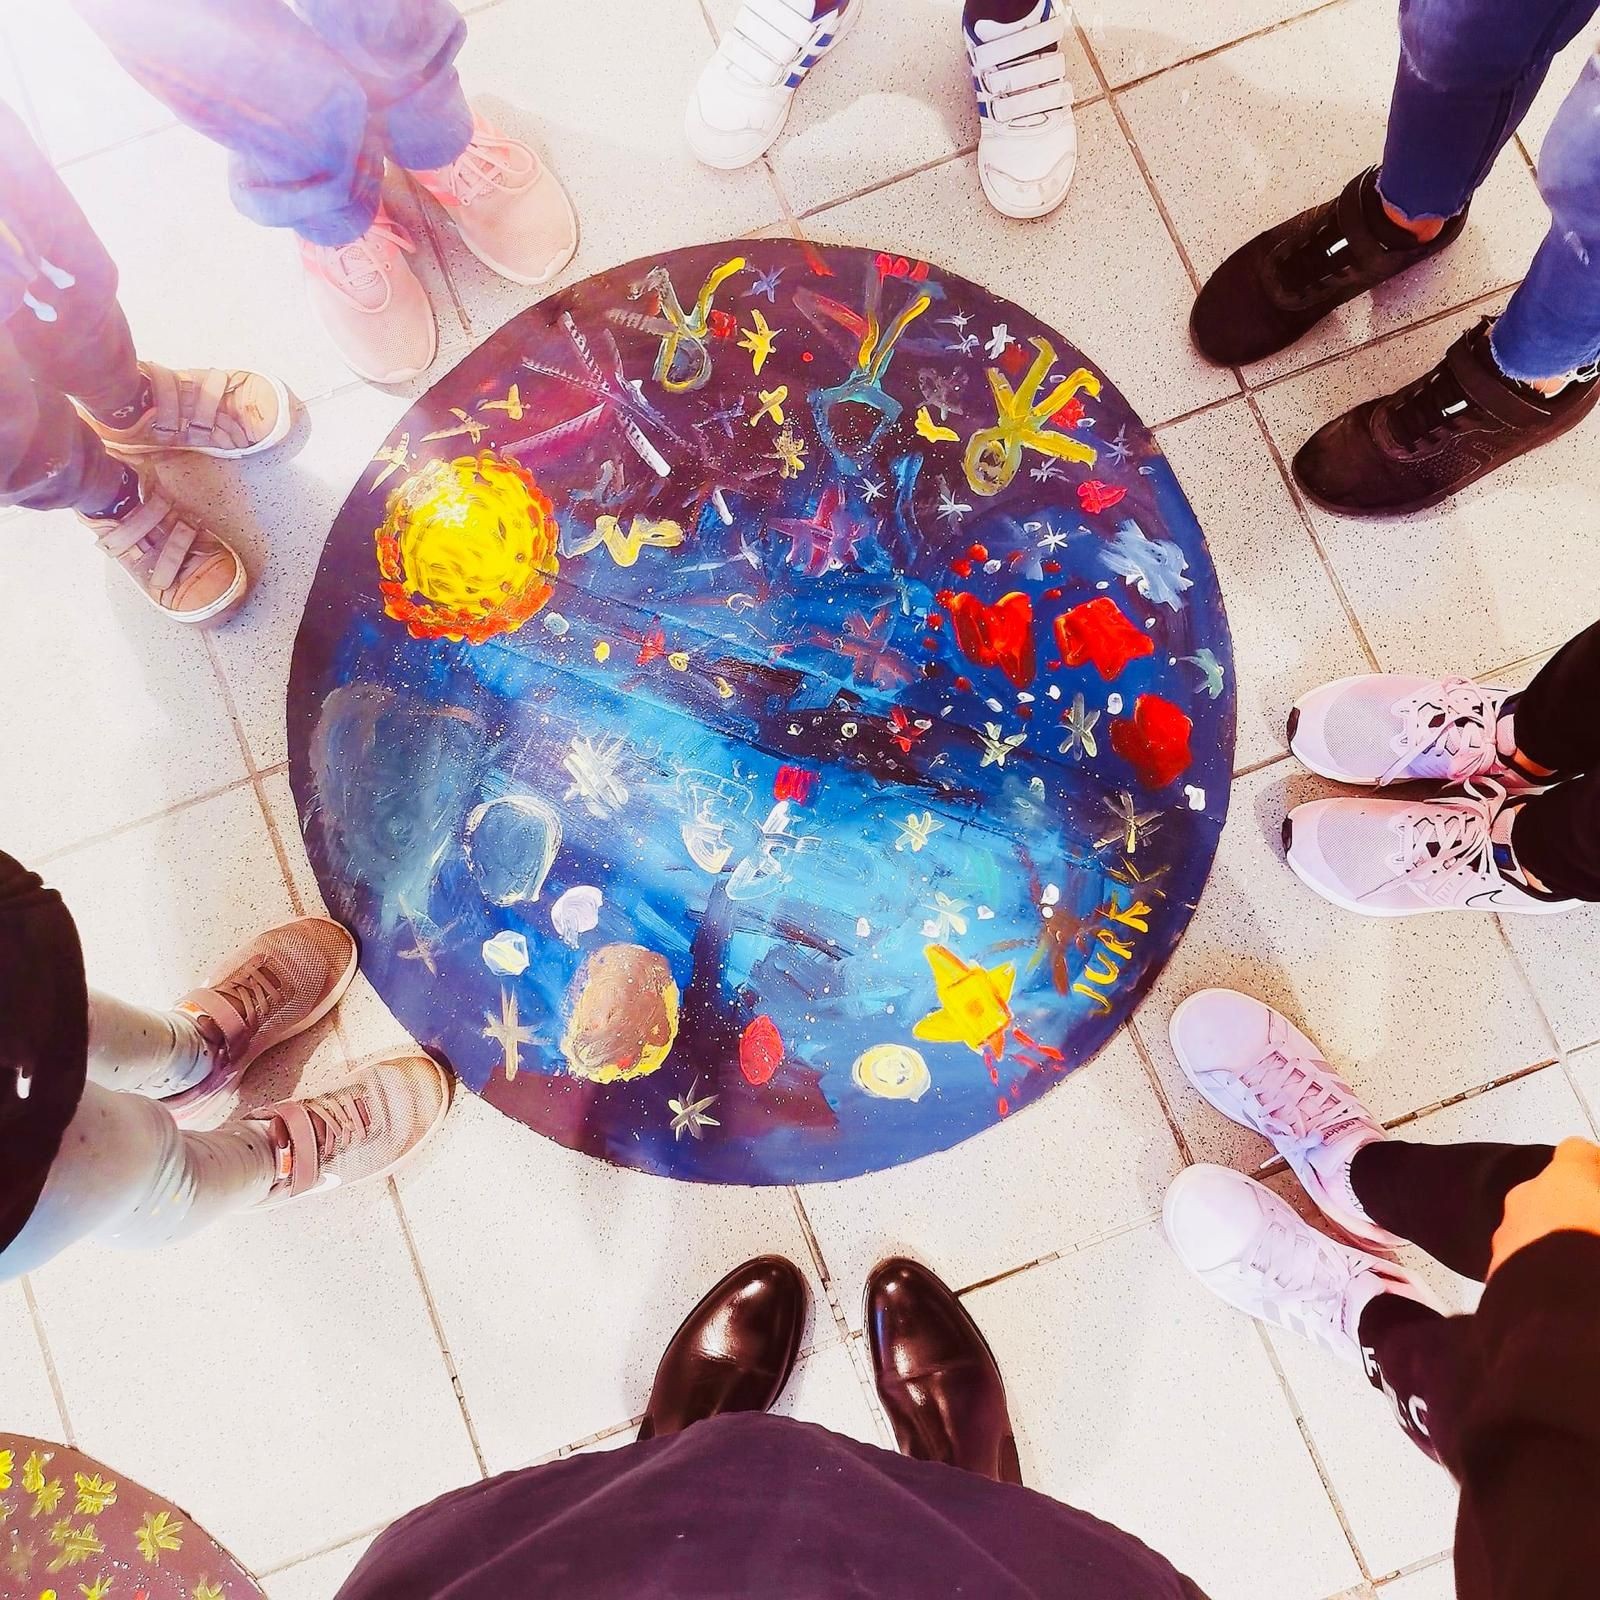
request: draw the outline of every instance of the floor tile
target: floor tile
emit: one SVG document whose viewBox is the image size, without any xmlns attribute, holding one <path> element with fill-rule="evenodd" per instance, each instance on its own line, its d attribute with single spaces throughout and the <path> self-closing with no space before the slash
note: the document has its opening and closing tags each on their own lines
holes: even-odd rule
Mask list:
<svg viewBox="0 0 1600 1600">
<path fill-rule="evenodd" d="M 1457 1590 L 1454 1578 L 1453 1560 L 1446 1558 L 1405 1576 L 1381 1585 L 1378 1590 L 1379 1600 L 1456 1600 Z"/>
<path fill-rule="evenodd" d="M 48 869 L 49 882 L 59 889 L 77 921 L 90 985 L 137 1003 L 164 1007 L 203 981 L 215 965 L 260 930 L 288 920 L 294 913 L 260 808 L 250 787 L 241 787 L 58 859 Z M 301 1087 L 313 1092 L 346 1075 L 345 1059 L 331 1022 L 325 1021 L 264 1059 L 248 1076 L 239 1093 L 253 1105 L 279 1099 Z M 219 1105 L 219 1117 L 232 1107 Z"/>
<path fill-rule="evenodd" d="M 1600 948 L 1600 905 L 1591 904 L 1559 916 L 1504 916 L 1500 922 L 1563 1048 L 1573 1050 L 1600 1040 L 1600 994 L 1595 983 L 1595 951 Z"/>
<path fill-rule="evenodd" d="M 1592 22 L 1556 57 L 1544 84 L 1519 129 L 1520 141 L 1536 162 L 1549 129 L 1562 104 L 1574 86 L 1590 58 L 1600 46 L 1600 30 Z"/>
<path fill-rule="evenodd" d="M 1293 499 L 1248 406 L 1241 399 L 1162 430 L 1158 440 L 1195 507 L 1220 579 L 1233 640 L 1238 709 L 1236 769 L 1255 765 L 1287 749 L 1286 722 L 1296 697 L 1321 683 L 1371 667 Z"/>
<path fill-rule="evenodd" d="M 972 82 L 962 37 L 960 0 L 868 0 L 859 22 L 846 41 L 815 70 L 795 98 L 790 120 L 768 156 L 792 208 L 800 213 L 867 189 L 918 167 L 976 146 L 979 131 Z M 1100 84 L 1073 29 L 1064 42 L 1068 78 L 1079 102 L 1100 94 Z M 742 0 L 711 0 L 708 9 L 720 30 L 730 24 Z M 686 99 L 694 77 L 683 84 Z"/>
<path fill-rule="evenodd" d="M 0 33 L 9 45 L 39 127 L 42 147 L 58 166 L 174 123 L 171 111 L 132 79 L 73 8 L 61 0 L 10 0 L 0 21 Z"/>
<path fill-rule="evenodd" d="M 755 1191 L 677 1183 L 617 1169 L 559 1146 L 470 1097 L 462 1095 L 426 1164 L 400 1178 L 405 1209 L 490 1472 L 516 1467 L 643 1411 L 658 1355 L 685 1314 L 728 1269 L 756 1255 L 777 1252 L 807 1268 L 817 1298 L 811 1342 L 825 1344 L 837 1338 L 789 1194 L 780 1188 Z"/>
<path fill-rule="evenodd" d="M 270 1600 L 332 1600 L 343 1583 L 350 1576 L 372 1542 L 371 1538 L 363 1537 L 303 1562 L 297 1563 L 261 1580 L 261 1585 Z"/>
<path fill-rule="evenodd" d="M 255 764 L 262 769 L 287 760 L 284 695 L 295 636 L 324 543 L 346 496 L 409 403 L 405 396 L 362 384 L 306 407 L 289 438 L 273 455 L 228 465 L 206 461 L 174 462 L 164 468 L 164 480 L 190 503 L 204 507 L 219 531 L 239 548 L 255 580 L 252 595 L 237 617 L 213 635 L 213 645 Z"/>
<path fill-rule="evenodd" d="M 141 354 L 169 365 L 220 364 L 253 367 L 276 374 L 304 401 L 355 381 L 309 310 L 292 234 L 258 227 L 233 209 L 226 189 L 226 152 L 185 127 L 174 127 L 66 168 L 64 178 L 120 268 L 119 295 Z M 443 370 L 461 353 L 466 335 L 432 255 L 425 247 L 410 258 L 434 303 L 441 331 L 435 372 Z M 421 231 L 417 203 L 407 183 L 392 174 L 385 193 L 395 220 L 414 233 Z"/>
<path fill-rule="evenodd" d="M 71 512 L 24 513 L 0 526 L 0 592 L 27 601 L 11 607 L 0 645 L 0 671 L 6 684 L 7 777 L 0 798 L 0 829 L 8 850 L 22 858 L 36 858 L 244 778 L 245 766 L 219 684 L 197 632 L 165 620 L 99 550 Z"/>
<path fill-rule="evenodd" d="M 81 1245 L 34 1276 L 36 1293 L 82 1448 L 170 1496 L 251 1568 L 266 1568 L 361 1532 L 477 1475 L 476 1462 L 386 1185 L 221 1223 L 158 1256 Z M 404 1396 L 403 1432 L 397 1437 L 393 1397 Z"/>
<path fill-rule="evenodd" d="M 7 36 L 4 22 L 0 22 L 0 100 L 20 117 L 31 133 L 33 129 L 32 111 L 23 92 L 22 83 L 15 64 L 13 51 Z"/>
<path fill-rule="evenodd" d="M 1288 806 L 1337 791 L 1284 762 L 1236 780 L 1217 864 L 1189 930 L 1133 1022 L 1162 1077 L 1195 1159 L 1250 1168 L 1271 1156 L 1267 1143 L 1217 1115 L 1187 1086 L 1167 1041 L 1168 1021 L 1175 1006 L 1192 991 L 1212 984 L 1237 988 L 1277 1006 L 1308 1031 L 1381 1119 L 1392 1119 L 1549 1058 L 1555 1047 L 1492 921 L 1462 914 L 1386 919 L 1357 916 L 1321 900 L 1295 878 L 1281 858 L 1281 822 Z"/>
<path fill-rule="evenodd" d="M 1575 1083 L 1586 1101 L 1591 1118 L 1600 1128 L 1600 1045 L 1572 1054 L 1569 1061 L 1569 1069 Z"/>
<path fill-rule="evenodd" d="M 1424 1457 L 1396 1426 L 1391 1409 L 1360 1371 L 1331 1359 L 1323 1350 L 1288 1333 L 1272 1330 L 1269 1334 L 1294 1397 L 1368 1571 L 1384 1575 L 1429 1557 L 1451 1546 L 1458 1493 L 1447 1472 Z M 1543 1142 L 1590 1130 L 1582 1107 L 1560 1067 L 1552 1067 L 1404 1126 L 1399 1135 L 1419 1142 L 1442 1143 L 1489 1139 L 1513 1142 Z M 1476 1294 L 1453 1281 L 1445 1300 L 1455 1310 L 1476 1302 Z"/>
<path fill-rule="evenodd" d="M 1299 15 L 1313 8 L 1322 0 L 1216 0 L 1205 6 L 1193 6 L 1182 0 L 1134 0 L 1130 3 L 1107 4 L 1104 0 L 1090 0 L 1073 8 L 1108 82 L 1115 88 Z"/>
<path fill-rule="evenodd" d="M 708 239 L 740 237 L 781 219 L 782 207 L 764 164 L 729 174 L 704 167 L 691 156 L 682 131 L 683 100 L 711 46 L 697 0 L 654 0 L 646 7 L 629 0 L 591 0 L 577 8 L 501 4 L 474 17 L 458 65 L 467 92 L 503 126 L 537 144 L 566 186 L 579 217 L 579 255 L 555 283 L 567 284 L 623 262 Z M 454 284 L 479 340 L 547 292 L 518 286 L 496 277 L 466 252 L 450 227 L 441 221 L 437 229 Z M 616 115 L 597 116 L 596 107 L 621 108 Z"/>
<path fill-rule="evenodd" d="M 1128 1529 L 1164 1553 L 1214 1600 L 1321 1600 L 1361 1578 L 1255 1328 L 1190 1279 L 1153 1226 L 1131 1232 L 975 1292 L 966 1301 L 993 1347 L 1013 1395 L 1028 1397 L 1017 1420 L 1023 1475 L 1029 1485 Z"/>
<path fill-rule="evenodd" d="M 1120 1030 L 1099 1056 L 1022 1113 L 948 1151 L 868 1177 L 802 1188 L 801 1199 L 851 1328 L 862 1326 L 862 1294 L 868 1273 L 881 1259 L 902 1253 L 924 1261 L 955 1287 L 967 1286 L 1154 1215 L 1181 1163 L 1144 1066 L 1126 1032 Z"/>
<path fill-rule="evenodd" d="M 846 1437 L 892 1449 L 888 1428 L 875 1404 L 869 1402 L 861 1380 L 866 1370 L 858 1340 L 835 1344 L 811 1354 L 799 1364 L 773 1413 L 820 1426 Z"/>
<path fill-rule="evenodd" d="M 53 1441 L 63 1440 L 66 1431 L 54 1398 L 44 1358 L 20 1282 L 0 1283 L 0 1395 L 3 1399 L 0 1426 L 7 1430 Z"/>
<path fill-rule="evenodd" d="M 1232 393 L 1237 388 L 1230 374 L 1207 366 L 1190 347 L 1184 327 L 1193 288 L 1108 105 L 1095 104 L 1079 112 L 1079 168 L 1067 201 L 1051 218 L 1035 223 L 1008 222 L 988 210 L 970 161 L 949 162 L 804 220 L 804 231 L 816 240 L 883 247 L 918 254 L 1017 302 L 1073 340 L 1151 425 Z"/>
<path fill-rule="evenodd" d="M 1197 271 L 1204 277 L 1255 233 L 1337 193 L 1355 172 L 1379 159 L 1398 46 L 1393 0 L 1350 0 L 1140 86 L 1120 98 L 1142 154 Z M 1290 350 L 1247 370 L 1256 383 L 1482 295 L 1522 276 L 1549 222 L 1525 164 L 1512 149 L 1503 157 L 1478 197 L 1468 229 L 1447 253 L 1416 272 L 1346 306 Z"/>
<path fill-rule="evenodd" d="M 1569 574 L 1589 572 L 1594 555 L 1589 531 L 1600 516 L 1600 428 L 1592 421 L 1510 464 L 1436 508 L 1401 520 L 1349 518 L 1310 507 L 1313 524 L 1383 670 L 1476 673 L 1563 643 L 1595 618 L 1594 586 L 1564 581 Z M 1470 313 L 1418 329 L 1262 391 L 1258 401 L 1270 431 L 1287 458 L 1320 425 L 1356 404 L 1427 370 L 1474 319 Z"/>
</svg>

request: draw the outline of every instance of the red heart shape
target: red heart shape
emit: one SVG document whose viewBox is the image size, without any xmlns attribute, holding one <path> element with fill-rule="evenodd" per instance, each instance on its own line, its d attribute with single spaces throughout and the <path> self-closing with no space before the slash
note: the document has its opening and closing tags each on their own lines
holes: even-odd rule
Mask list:
<svg viewBox="0 0 1600 1600">
<path fill-rule="evenodd" d="M 919 261 L 912 267 L 910 275 L 911 279 L 918 282 L 925 281 L 929 274 L 929 264 L 925 261 Z"/>
<path fill-rule="evenodd" d="M 943 590 L 937 598 L 949 612 L 956 643 L 966 658 L 980 665 L 999 667 L 1015 687 L 1025 687 L 1035 676 L 1032 603 L 1026 594 L 1014 592 L 989 605 L 969 594 Z"/>
<path fill-rule="evenodd" d="M 1126 496 L 1127 490 L 1122 486 L 1108 484 L 1102 481 L 1090 479 L 1079 484 L 1077 491 L 1080 504 L 1088 514 L 1098 514 L 1117 504 Z"/>
<path fill-rule="evenodd" d="M 1062 661 L 1068 667 L 1080 666 L 1086 661 L 1091 662 L 1105 681 L 1113 680 L 1131 660 L 1154 653 L 1154 644 L 1148 634 L 1133 626 L 1110 597 L 1100 596 L 1057 617 L 1054 626 Z"/>
<path fill-rule="evenodd" d="M 1133 766 L 1146 786 L 1153 789 L 1163 788 L 1172 783 L 1188 768 L 1192 759 L 1189 742 L 1192 722 L 1178 707 L 1159 695 L 1150 694 L 1137 697 L 1132 717 L 1112 723 L 1110 737 L 1113 749 Z"/>
</svg>

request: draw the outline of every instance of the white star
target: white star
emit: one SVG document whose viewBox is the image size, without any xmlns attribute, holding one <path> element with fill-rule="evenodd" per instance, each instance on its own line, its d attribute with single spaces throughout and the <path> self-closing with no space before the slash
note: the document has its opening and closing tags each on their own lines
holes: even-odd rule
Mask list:
<svg viewBox="0 0 1600 1600">
<path fill-rule="evenodd" d="M 867 480 L 862 485 L 862 496 L 865 503 L 872 504 L 885 493 L 885 485 Z"/>
</svg>

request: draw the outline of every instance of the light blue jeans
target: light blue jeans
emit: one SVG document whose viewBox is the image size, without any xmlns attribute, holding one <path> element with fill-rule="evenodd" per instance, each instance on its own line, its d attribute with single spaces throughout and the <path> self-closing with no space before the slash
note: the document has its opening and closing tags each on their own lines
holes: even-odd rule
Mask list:
<svg viewBox="0 0 1600 1600">
<path fill-rule="evenodd" d="M 1600 12 L 1600 0 L 1401 0 L 1401 55 L 1379 185 L 1382 196 L 1409 219 L 1452 217 L 1465 206 L 1530 108 L 1557 54 Z M 1600 60 L 1592 56 L 1557 115 L 1539 158 L 1538 183 L 1552 218 L 1551 229 L 1491 336 L 1496 362 L 1507 375 L 1525 382 L 1593 369 L 1600 357 Z"/>
<path fill-rule="evenodd" d="M 183 121 L 231 151 L 232 198 L 244 215 L 269 226 L 287 226 L 315 245 L 346 245 L 365 233 L 377 212 L 385 157 L 408 170 L 428 170 L 453 163 L 469 142 L 473 122 L 452 63 L 467 34 L 464 21 L 449 0 L 297 0 L 293 10 L 286 0 L 74 0 L 74 4 L 127 70 Z"/>
</svg>

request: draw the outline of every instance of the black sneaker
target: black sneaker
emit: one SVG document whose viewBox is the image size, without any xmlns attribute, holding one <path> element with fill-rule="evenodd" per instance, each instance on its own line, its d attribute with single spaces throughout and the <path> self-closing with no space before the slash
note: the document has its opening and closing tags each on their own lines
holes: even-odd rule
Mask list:
<svg viewBox="0 0 1600 1600">
<path fill-rule="evenodd" d="M 1576 426 L 1600 398 L 1600 380 L 1575 381 L 1555 397 L 1545 397 L 1503 375 L 1494 364 L 1489 341 L 1489 319 L 1457 340 L 1436 368 L 1393 394 L 1360 405 L 1323 427 L 1302 448 L 1293 461 L 1294 477 L 1313 500 L 1334 511 L 1371 515 L 1399 514 L 1429 508 L 1512 459 Z"/>
<path fill-rule="evenodd" d="M 1235 252 L 1212 275 L 1197 298 L 1190 320 L 1192 340 L 1203 355 L 1219 365 L 1238 365 L 1261 360 L 1293 344 L 1338 307 L 1442 251 L 1461 233 L 1467 211 L 1450 220 L 1435 239 L 1425 244 L 1406 244 L 1406 232 L 1384 218 L 1373 168 L 1353 179 L 1336 199 L 1313 208 L 1261 234 Z"/>
</svg>

